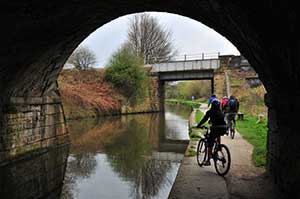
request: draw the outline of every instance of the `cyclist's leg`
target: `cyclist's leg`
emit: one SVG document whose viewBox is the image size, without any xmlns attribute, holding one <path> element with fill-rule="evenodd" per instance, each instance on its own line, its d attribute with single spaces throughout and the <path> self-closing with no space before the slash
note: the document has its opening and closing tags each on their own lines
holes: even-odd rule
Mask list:
<svg viewBox="0 0 300 199">
<path fill-rule="evenodd" d="M 233 114 L 233 118 L 234 128 L 236 125 L 236 113 Z"/>
<path fill-rule="evenodd" d="M 225 113 L 224 121 L 225 121 L 227 128 L 226 134 L 228 135 L 229 133 L 229 126 L 228 113 Z"/>
<path fill-rule="evenodd" d="M 221 144 L 221 136 L 219 136 L 215 139 L 217 139 L 218 144 Z"/>
<path fill-rule="evenodd" d="M 225 113 L 224 116 L 224 120 L 227 125 L 228 125 L 228 113 Z"/>
<path fill-rule="evenodd" d="M 208 155 L 207 161 L 202 165 L 206 166 L 210 166 L 211 165 L 210 160 L 212 156 L 212 147 L 208 147 L 207 155 Z"/>
<path fill-rule="evenodd" d="M 204 163 L 204 166 L 208 166 L 211 165 L 210 160 L 212 157 L 212 149 L 215 141 L 217 137 L 216 138 L 216 134 L 214 130 L 215 129 L 211 129 L 211 131 L 207 140 L 208 148 L 208 154 L 207 152 L 208 158 L 206 163 Z"/>
<path fill-rule="evenodd" d="M 231 124 L 232 120 L 232 114 L 230 113 L 229 112 L 227 118 L 228 122 L 228 126 L 230 130 L 232 127 L 232 122 Z"/>
</svg>

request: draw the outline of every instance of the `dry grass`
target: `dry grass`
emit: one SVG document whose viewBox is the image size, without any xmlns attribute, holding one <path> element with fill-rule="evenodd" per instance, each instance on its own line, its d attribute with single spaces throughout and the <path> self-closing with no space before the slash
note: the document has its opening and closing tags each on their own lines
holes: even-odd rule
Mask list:
<svg viewBox="0 0 300 199">
<path fill-rule="evenodd" d="M 91 69 L 93 70 L 80 71 L 72 69 L 63 70 L 60 75 L 58 80 L 60 92 L 62 96 L 62 100 L 64 105 L 66 114 L 68 118 L 80 117 L 88 115 L 92 115 L 95 116 L 101 114 L 105 115 L 105 114 L 113 112 L 120 112 L 122 106 L 121 102 L 123 98 L 116 89 L 113 88 L 110 83 L 106 82 L 103 77 L 103 70 L 99 70 Z"/>
<path fill-rule="evenodd" d="M 240 108 L 241 112 L 254 116 L 261 114 L 267 115 L 267 108 L 264 103 L 264 96 L 266 92 L 266 91 L 263 85 L 253 88 L 249 88 L 245 81 L 245 78 L 249 76 L 253 76 L 256 74 L 253 72 L 247 72 L 236 70 L 231 70 L 229 72 L 231 87 L 233 95 L 237 97 L 240 102 Z"/>
</svg>

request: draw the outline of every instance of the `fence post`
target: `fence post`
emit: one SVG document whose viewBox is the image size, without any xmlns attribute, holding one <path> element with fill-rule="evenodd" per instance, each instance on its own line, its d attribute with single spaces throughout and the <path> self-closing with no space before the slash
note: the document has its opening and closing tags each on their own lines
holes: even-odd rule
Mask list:
<svg viewBox="0 0 300 199">
<path fill-rule="evenodd" d="M 186 53 L 184 56 L 184 61 L 186 61 Z"/>
<path fill-rule="evenodd" d="M 202 60 L 204 60 L 204 53 L 202 53 Z"/>
</svg>

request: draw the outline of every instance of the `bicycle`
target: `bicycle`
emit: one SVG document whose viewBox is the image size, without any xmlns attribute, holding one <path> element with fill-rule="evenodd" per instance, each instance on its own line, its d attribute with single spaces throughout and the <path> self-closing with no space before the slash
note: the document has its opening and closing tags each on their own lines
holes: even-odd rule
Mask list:
<svg viewBox="0 0 300 199">
<path fill-rule="evenodd" d="M 235 124 L 234 120 L 236 115 L 235 113 L 227 113 L 227 117 L 228 125 L 227 123 L 229 132 L 231 138 L 234 139 L 235 133 Z"/>
<path fill-rule="evenodd" d="M 227 174 L 230 168 L 231 162 L 231 157 L 230 152 L 227 146 L 223 144 L 218 143 L 217 139 L 215 141 L 212 152 L 212 157 L 214 162 L 214 166 L 216 171 L 218 175 L 223 176 Z M 201 138 L 198 143 L 197 150 L 197 161 L 200 167 L 202 167 L 205 161 L 207 161 L 208 155 L 208 146 L 209 128 L 205 126 L 201 127 L 206 130 L 206 133 Z"/>
</svg>

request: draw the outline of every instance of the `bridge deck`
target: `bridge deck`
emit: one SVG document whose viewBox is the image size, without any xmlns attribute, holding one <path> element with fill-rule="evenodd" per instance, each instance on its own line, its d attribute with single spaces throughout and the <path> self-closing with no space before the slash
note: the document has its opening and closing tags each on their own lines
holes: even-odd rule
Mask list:
<svg viewBox="0 0 300 199">
<path fill-rule="evenodd" d="M 201 60 L 192 60 L 178 61 L 174 61 L 159 63 L 153 64 L 152 72 L 166 72 L 185 71 L 192 71 L 205 70 L 218 69 L 220 66 L 220 60 L 218 59 L 203 59 Z"/>
</svg>

